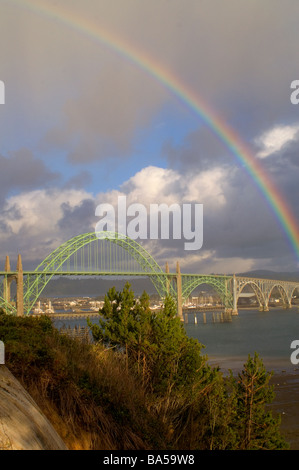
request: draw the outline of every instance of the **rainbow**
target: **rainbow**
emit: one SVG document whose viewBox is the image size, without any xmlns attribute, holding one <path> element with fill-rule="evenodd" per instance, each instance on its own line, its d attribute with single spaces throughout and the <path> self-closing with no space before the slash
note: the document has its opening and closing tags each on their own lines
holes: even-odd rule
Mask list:
<svg viewBox="0 0 299 470">
<path fill-rule="evenodd" d="M 108 47 L 143 70 L 168 89 L 173 95 L 187 106 L 206 124 L 234 155 L 239 163 L 244 167 L 263 195 L 277 219 L 293 249 L 298 260 L 299 258 L 299 227 L 285 199 L 270 179 L 261 165 L 244 142 L 240 138 L 237 134 L 224 120 L 220 118 L 200 96 L 188 88 L 183 82 L 146 53 L 117 35 L 95 25 L 91 21 L 78 16 L 72 11 L 66 9 L 61 5 L 46 5 L 40 0 L 9 0 L 9 4 L 13 3 L 35 13 L 60 22 L 68 27 L 80 32 Z"/>
</svg>

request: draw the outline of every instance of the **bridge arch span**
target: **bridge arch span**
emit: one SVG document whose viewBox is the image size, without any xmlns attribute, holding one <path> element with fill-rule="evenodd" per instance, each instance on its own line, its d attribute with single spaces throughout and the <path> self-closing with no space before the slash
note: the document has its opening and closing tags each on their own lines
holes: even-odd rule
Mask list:
<svg viewBox="0 0 299 470">
<path fill-rule="evenodd" d="M 298 289 L 298 294 L 299 292 L 299 283 L 298 285 L 292 288 L 291 293 L 291 299 L 292 299 L 296 290 Z"/>
<path fill-rule="evenodd" d="M 167 292 L 167 278 L 164 272 L 151 255 L 139 244 L 135 240 L 118 233 L 103 231 L 105 232 L 97 232 L 87 233 L 74 237 L 61 245 L 46 257 L 35 270 L 28 283 L 27 289 L 24 295 L 24 304 L 26 307 L 27 314 L 32 310 L 33 306 L 50 280 L 72 256 L 84 247 L 100 240 L 115 244 L 126 250 L 129 254 L 138 264 L 142 271 L 136 273 L 136 277 L 139 274 L 148 275 L 160 296 L 164 296 Z M 118 275 L 125 275 L 126 271 Z"/>
<path fill-rule="evenodd" d="M 284 305 L 286 306 L 290 306 L 291 304 L 291 299 L 290 292 L 287 291 L 282 284 L 278 283 L 271 286 L 267 294 L 267 301 L 269 302 L 274 289 L 277 289 L 279 293 Z"/>
<path fill-rule="evenodd" d="M 260 286 L 259 285 L 255 280 L 248 279 L 240 284 L 239 283 L 239 288 L 237 289 L 236 296 L 236 306 L 237 308 L 237 303 L 239 299 L 242 292 L 246 286 L 250 286 L 252 289 L 256 297 L 259 304 L 260 309 L 263 309 L 265 304 L 265 297 L 263 292 Z"/>
<path fill-rule="evenodd" d="M 193 276 L 182 276 L 182 295 L 183 303 L 189 297 L 194 290 L 201 285 L 208 285 L 213 287 L 219 296 L 221 300 L 223 305 L 227 308 L 232 308 L 233 304 L 233 299 L 231 291 L 229 287 L 229 282 L 231 281 L 231 277 L 223 276 L 214 276 L 204 275 L 192 277 Z"/>
</svg>

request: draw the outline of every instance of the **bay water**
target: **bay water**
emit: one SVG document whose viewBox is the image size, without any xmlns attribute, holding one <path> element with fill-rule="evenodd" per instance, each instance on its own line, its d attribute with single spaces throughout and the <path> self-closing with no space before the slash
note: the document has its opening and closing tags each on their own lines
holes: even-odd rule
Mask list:
<svg viewBox="0 0 299 470">
<path fill-rule="evenodd" d="M 299 310 L 297 306 L 289 309 L 274 308 L 265 313 L 255 309 L 240 309 L 238 315 L 231 317 L 231 321 L 225 322 L 217 321 L 213 322 L 213 312 L 206 313 L 206 323 L 204 323 L 203 313 L 199 312 L 188 315 L 188 323 L 185 323 L 185 328 L 188 335 L 197 339 L 204 346 L 203 353 L 207 354 L 210 364 L 219 365 L 221 369 L 226 370 L 230 368 L 234 370 L 239 370 L 247 360 L 249 353 L 252 357 L 255 352 L 258 353 L 267 369 L 275 372 L 299 370 L 299 365 L 291 363 L 291 355 L 294 350 L 290 344 L 295 340 L 299 340 Z M 197 316 L 197 324 L 193 321 Z"/>
<path fill-rule="evenodd" d="M 291 343 L 295 340 L 299 340 L 299 309 L 297 305 L 290 309 L 273 308 L 266 312 L 261 312 L 255 309 L 240 309 L 238 315 L 232 317 L 227 321 L 220 321 L 220 313 L 209 311 L 205 312 L 194 310 L 185 314 L 188 320 L 184 324 L 188 336 L 196 338 L 204 347 L 202 352 L 208 356 L 208 362 L 212 365 L 218 365 L 224 373 L 229 369 L 239 371 L 247 360 L 249 353 L 252 357 L 255 352 L 258 353 L 267 369 L 276 372 L 284 371 L 288 372 L 299 371 L 299 365 L 291 363 L 291 354 L 295 351 L 291 347 Z M 55 320 L 55 325 L 58 329 L 64 326 L 88 326 L 85 318 L 78 319 L 70 318 L 71 319 Z M 92 317 L 91 322 L 97 322 L 97 317 Z"/>
</svg>

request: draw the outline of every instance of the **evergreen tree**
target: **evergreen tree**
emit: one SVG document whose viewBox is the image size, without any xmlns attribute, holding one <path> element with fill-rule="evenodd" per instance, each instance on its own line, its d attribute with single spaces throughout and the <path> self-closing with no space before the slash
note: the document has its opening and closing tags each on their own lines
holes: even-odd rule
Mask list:
<svg viewBox="0 0 299 470">
<path fill-rule="evenodd" d="M 116 292 L 115 288 L 110 289 L 105 297 L 103 308 L 99 312 L 102 316 L 99 320 L 99 324 L 93 324 L 89 323 L 94 339 L 122 349 L 126 353 L 127 365 L 142 375 L 143 384 L 147 386 L 156 393 L 170 395 L 173 388 L 185 388 L 190 385 L 205 367 L 206 358 L 200 354 L 202 346 L 195 340 L 187 336 L 183 325 L 176 315 L 176 305 L 170 296 L 166 297 L 161 311 L 150 311 L 148 295 L 144 292 L 140 298 L 136 300 L 128 282 L 122 292 Z"/>
<path fill-rule="evenodd" d="M 101 316 L 98 324 L 89 323 L 94 339 L 114 348 L 124 353 L 127 370 L 140 379 L 148 401 L 148 406 L 157 412 L 165 427 L 164 431 L 175 449 L 283 449 L 288 447 L 279 432 L 280 418 L 274 418 L 265 406 L 273 400 L 273 388 L 269 386 L 271 374 L 267 373 L 258 355 L 250 357 L 236 380 L 232 375 L 229 380 L 224 379 L 218 368 L 211 368 L 207 363 L 207 357 L 202 354 L 202 345 L 196 340 L 187 336 L 184 325 L 176 315 L 176 304 L 169 295 L 164 300 L 164 307 L 159 311 L 151 311 L 148 295 L 144 292 L 140 298 L 136 299 L 128 282 L 120 293 L 114 288 L 110 289 L 105 297 L 103 308 L 99 312 Z"/>
<path fill-rule="evenodd" d="M 272 374 L 266 371 L 262 361 L 256 352 L 253 357 L 249 356 L 242 372 L 238 374 L 238 380 L 233 379 L 236 402 L 236 427 L 239 437 L 239 448 L 252 450 L 259 449 L 284 449 L 288 447 L 285 441 L 280 434 L 279 430 L 280 422 L 280 416 L 276 418 L 272 416 L 272 412 L 266 408 L 266 405 L 272 403 L 274 396 L 273 386 L 268 385 Z"/>
</svg>

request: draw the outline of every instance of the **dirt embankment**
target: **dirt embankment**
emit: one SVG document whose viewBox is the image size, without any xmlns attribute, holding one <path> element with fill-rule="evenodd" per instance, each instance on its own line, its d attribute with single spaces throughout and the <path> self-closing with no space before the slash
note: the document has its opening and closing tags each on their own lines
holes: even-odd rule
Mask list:
<svg viewBox="0 0 299 470">
<path fill-rule="evenodd" d="M 19 382 L 11 373 L 5 365 L 0 365 L 0 450 L 67 450 L 66 446 L 60 437 L 32 399 Z"/>
</svg>

